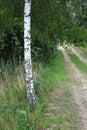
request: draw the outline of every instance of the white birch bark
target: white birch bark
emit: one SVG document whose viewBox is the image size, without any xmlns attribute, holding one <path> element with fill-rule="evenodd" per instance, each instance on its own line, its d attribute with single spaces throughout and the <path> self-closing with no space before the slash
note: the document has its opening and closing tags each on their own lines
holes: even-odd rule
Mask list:
<svg viewBox="0 0 87 130">
<path fill-rule="evenodd" d="M 25 74 L 26 79 L 25 77 L 26 81 L 26 85 L 27 97 L 29 101 L 29 102 L 31 105 L 35 105 L 37 101 L 36 98 L 35 93 L 33 79 L 32 72 L 32 68 L 31 53 L 31 15 L 30 17 L 31 9 L 31 0 L 25 0 L 24 15 L 24 54 L 25 66 L 25 70 L 26 76 Z"/>
</svg>

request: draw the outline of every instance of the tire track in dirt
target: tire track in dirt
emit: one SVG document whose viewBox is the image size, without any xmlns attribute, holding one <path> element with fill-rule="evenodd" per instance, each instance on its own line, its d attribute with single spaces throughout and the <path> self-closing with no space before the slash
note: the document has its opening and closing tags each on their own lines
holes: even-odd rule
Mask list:
<svg viewBox="0 0 87 130">
<path fill-rule="evenodd" d="M 81 117 L 81 130 L 87 130 L 87 75 L 82 73 L 76 66 L 76 65 L 72 63 L 67 53 L 63 47 L 61 45 L 59 48 L 62 52 L 64 56 L 66 63 L 66 67 L 65 67 L 66 69 L 68 81 L 68 83 L 67 83 L 70 88 L 72 92 L 73 97 L 78 108 L 79 114 L 80 119 Z"/>
</svg>

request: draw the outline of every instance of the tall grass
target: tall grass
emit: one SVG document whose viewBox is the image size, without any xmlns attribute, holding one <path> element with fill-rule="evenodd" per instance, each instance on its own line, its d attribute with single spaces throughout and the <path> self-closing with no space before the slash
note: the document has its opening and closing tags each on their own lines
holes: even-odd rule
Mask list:
<svg viewBox="0 0 87 130">
<path fill-rule="evenodd" d="M 0 69 L 1 71 L 0 76 L 0 130 L 42 130 L 47 128 L 51 122 L 53 122 L 50 117 L 45 114 L 45 109 L 47 108 L 48 104 L 50 101 L 51 92 L 56 89 L 59 81 L 62 84 L 66 84 L 66 81 L 64 67 L 64 60 L 60 51 L 57 55 L 54 59 L 53 58 L 50 64 L 48 65 L 43 66 L 41 63 L 34 63 L 34 68 L 33 72 L 34 78 L 35 88 L 38 99 L 38 103 L 33 112 L 32 111 L 27 100 L 26 96 L 26 92 L 24 74 L 24 68 L 22 63 L 16 66 L 17 65 L 11 65 L 2 63 Z M 63 117 L 61 115 L 66 115 L 67 117 L 67 113 L 65 114 L 65 109 L 64 111 L 63 109 L 61 114 L 61 110 L 59 110 L 60 112 L 59 117 L 57 117 L 57 119 L 56 124 L 58 121 L 58 124 L 61 125 L 60 116 L 62 121 L 63 119 Z M 67 90 L 65 96 L 67 95 L 67 99 L 69 97 L 68 94 Z M 66 109 L 70 111 L 71 111 L 71 108 L 67 107 Z M 70 121 L 74 122 L 71 115 L 70 120 Z M 65 117 L 63 122 L 62 126 L 63 125 L 66 119 Z M 58 127 L 54 130 L 58 130 L 59 128 L 59 126 Z M 64 101 L 64 105 L 66 101 L 66 97 Z M 60 130 L 64 130 L 66 129 L 62 129 L 63 126 L 61 128 Z M 66 128 L 67 128 L 70 126 L 68 125 Z M 70 101 L 69 105 L 71 103 Z"/>
<path fill-rule="evenodd" d="M 16 130 L 23 129 L 25 130 L 25 125 L 24 125 L 26 121 L 25 120 L 25 113 L 26 113 L 25 109 L 27 102 L 26 97 L 25 86 L 24 79 L 23 70 L 22 66 L 17 67 L 19 68 L 14 69 L 14 67 L 10 65 L 10 67 L 7 63 L 7 65 L 2 64 L 2 69 L 1 67 L 2 73 L 2 77 L 0 79 L 0 98 L 1 96 L 0 101 L 0 129 L 3 130 L 12 130 L 10 129 Z"/>
</svg>

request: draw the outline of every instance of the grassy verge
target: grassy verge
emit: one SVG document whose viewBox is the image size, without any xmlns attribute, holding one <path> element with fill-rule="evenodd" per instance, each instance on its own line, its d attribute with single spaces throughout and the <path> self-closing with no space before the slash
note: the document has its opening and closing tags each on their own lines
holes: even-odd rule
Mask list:
<svg viewBox="0 0 87 130">
<path fill-rule="evenodd" d="M 78 68 L 86 73 L 87 73 L 87 65 L 84 65 L 86 64 L 82 62 L 78 57 L 79 56 L 77 56 L 73 53 L 70 51 L 68 51 L 68 53 L 73 63 L 75 63 Z"/>
<path fill-rule="evenodd" d="M 79 50 L 81 50 L 85 58 L 86 57 L 87 59 L 87 47 L 78 47 Z"/>
<path fill-rule="evenodd" d="M 42 130 L 48 128 L 49 126 L 53 121 L 53 119 L 45 114 L 46 113 L 46 109 L 48 105 L 48 103 L 52 100 L 50 99 L 52 91 L 56 89 L 58 87 L 60 92 L 61 90 L 62 92 L 58 99 L 58 103 L 60 106 L 61 102 L 63 107 L 61 107 L 57 112 L 57 117 L 54 121 L 56 122 L 57 126 L 55 130 L 75 130 L 72 125 L 75 124 L 76 124 L 76 117 L 75 112 L 73 107 L 73 103 L 71 99 L 71 95 L 68 89 L 68 88 L 65 87 L 66 81 L 66 75 L 64 69 L 64 65 L 65 65 L 63 57 L 61 53 L 62 52 L 58 52 L 57 56 L 52 60 L 50 64 L 44 67 L 41 66 L 43 65 L 34 65 L 34 73 L 35 87 L 39 102 L 34 111 L 33 113 L 30 108 L 30 107 L 26 98 L 26 95 L 24 77 L 23 66 L 20 65 L 16 70 L 15 68 L 13 74 L 11 68 L 12 67 L 6 67 L 2 65 L 3 71 L 1 71 L 2 73 L 2 78 L 0 78 L 0 130 Z M 58 86 L 58 81 L 61 85 Z"/>
<path fill-rule="evenodd" d="M 73 44 L 77 47 L 87 47 L 87 43 L 85 42 L 77 42 Z"/>
</svg>

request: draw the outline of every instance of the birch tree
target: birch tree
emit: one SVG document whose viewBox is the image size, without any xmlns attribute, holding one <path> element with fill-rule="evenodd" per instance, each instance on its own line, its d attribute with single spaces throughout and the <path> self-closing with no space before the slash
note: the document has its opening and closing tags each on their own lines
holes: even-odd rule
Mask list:
<svg viewBox="0 0 87 130">
<path fill-rule="evenodd" d="M 24 15 L 24 55 L 25 65 L 25 69 L 26 77 L 25 75 L 26 79 L 25 77 L 26 81 L 26 87 L 27 97 L 29 101 L 29 103 L 33 106 L 35 105 L 37 101 L 35 93 L 33 79 L 32 72 L 32 68 L 31 53 L 31 14 L 30 16 L 31 12 L 31 0 L 25 0 Z"/>
</svg>

